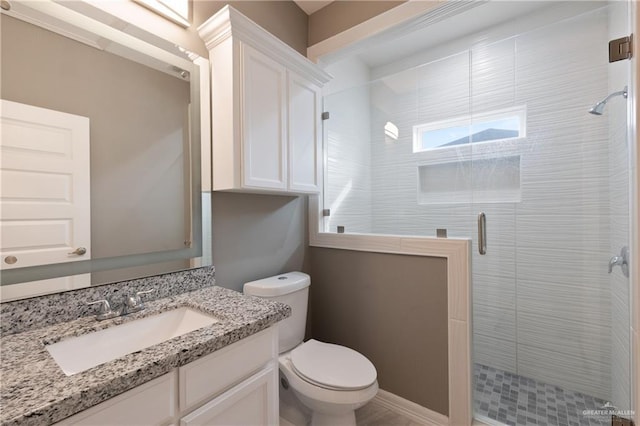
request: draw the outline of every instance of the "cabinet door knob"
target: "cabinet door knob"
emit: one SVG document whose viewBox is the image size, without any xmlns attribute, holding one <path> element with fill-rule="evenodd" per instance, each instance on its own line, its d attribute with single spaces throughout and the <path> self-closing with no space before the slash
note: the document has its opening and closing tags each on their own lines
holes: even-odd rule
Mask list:
<svg viewBox="0 0 640 426">
<path fill-rule="evenodd" d="M 82 247 L 80 247 L 78 248 L 72 252 L 68 253 L 70 255 L 76 255 L 81 256 L 85 254 L 86 254 L 87 251 L 86 248 Z"/>
<path fill-rule="evenodd" d="M 11 255 L 6 257 L 5 257 L 4 261 L 6 262 L 4 263 L 11 264 L 9 265 L 15 264 L 18 260 L 16 256 Z"/>
</svg>

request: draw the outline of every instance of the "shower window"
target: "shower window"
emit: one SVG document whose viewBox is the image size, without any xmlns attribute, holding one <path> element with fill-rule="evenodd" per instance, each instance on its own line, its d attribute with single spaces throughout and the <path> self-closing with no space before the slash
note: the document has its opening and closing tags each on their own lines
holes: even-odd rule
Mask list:
<svg viewBox="0 0 640 426">
<path fill-rule="evenodd" d="M 523 106 L 509 109 L 471 115 L 413 126 L 413 153 L 435 149 L 482 142 L 498 141 L 526 137 L 526 108 Z"/>
</svg>

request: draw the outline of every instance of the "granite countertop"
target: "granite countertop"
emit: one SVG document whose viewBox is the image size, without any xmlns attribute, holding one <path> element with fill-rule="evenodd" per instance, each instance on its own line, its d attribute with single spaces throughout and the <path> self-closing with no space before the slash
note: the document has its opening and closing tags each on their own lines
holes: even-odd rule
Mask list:
<svg viewBox="0 0 640 426">
<path fill-rule="evenodd" d="M 290 307 L 280 303 L 248 296 L 221 287 L 213 286 L 147 303 L 147 308 L 140 312 L 104 321 L 96 321 L 94 317 L 83 317 L 79 319 L 2 337 L 0 341 L 0 421 L 2 425 L 46 425 L 54 423 L 171 371 L 175 368 L 186 364 L 264 329 L 289 316 L 291 312 Z M 183 306 L 190 307 L 215 316 L 220 322 L 67 377 L 46 350 L 44 345 L 155 314 Z"/>
</svg>

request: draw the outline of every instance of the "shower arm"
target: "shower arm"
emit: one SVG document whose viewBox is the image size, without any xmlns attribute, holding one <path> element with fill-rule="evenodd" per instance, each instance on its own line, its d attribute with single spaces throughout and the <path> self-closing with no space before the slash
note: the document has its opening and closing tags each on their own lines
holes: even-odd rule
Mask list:
<svg viewBox="0 0 640 426">
<path fill-rule="evenodd" d="M 603 100 L 599 103 L 604 103 L 608 102 L 609 99 L 616 96 L 621 95 L 626 99 L 628 96 L 628 92 L 626 88 L 625 89 L 610 94 Z"/>
</svg>

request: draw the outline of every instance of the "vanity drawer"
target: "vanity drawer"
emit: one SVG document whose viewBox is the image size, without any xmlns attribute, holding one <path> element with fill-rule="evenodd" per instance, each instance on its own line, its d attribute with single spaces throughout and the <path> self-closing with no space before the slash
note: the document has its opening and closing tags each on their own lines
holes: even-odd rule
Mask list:
<svg viewBox="0 0 640 426">
<path fill-rule="evenodd" d="M 268 329 L 233 344 L 191 363 L 179 368 L 179 405 L 181 413 L 208 400 L 217 395 L 256 372 L 273 359 L 277 359 L 278 347 L 277 327 L 273 326 Z"/>
<path fill-rule="evenodd" d="M 176 370 L 171 372 L 99 404 L 80 413 L 56 423 L 56 426 L 79 425 L 95 426 L 158 425 L 162 425 L 172 420 L 176 414 Z"/>
</svg>

